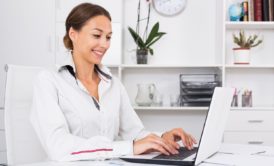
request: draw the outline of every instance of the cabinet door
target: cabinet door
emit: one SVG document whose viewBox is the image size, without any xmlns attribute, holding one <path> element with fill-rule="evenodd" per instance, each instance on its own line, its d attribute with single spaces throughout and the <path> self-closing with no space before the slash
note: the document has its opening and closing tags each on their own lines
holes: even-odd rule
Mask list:
<svg viewBox="0 0 274 166">
<path fill-rule="evenodd" d="M 274 131 L 274 111 L 230 111 L 230 112 L 226 128 L 225 130 L 228 131 Z"/>
<path fill-rule="evenodd" d="M 2 152 L 6 151 L 6 147 L 5 134 L 4 130 L 0 130 L 0 152 Z"/>
<path fill-rule="evenodd" d="M 112 18 L 112 21 L 115 22 L 121 22 L 122 20 L 122 0 L 116 0 L 112 2 L 111 2 L 108 0 L 56 0 L 56 21 L 59 22 L 65 22 L 65 20 L 70 11 L 77 5 L 84 2 L 87 2 L 100 5 L 104 7 L 107 11 L 108 10 Z"/>
<path fill-rule="evenodd" d="M 26 0 L 22 1 L 14 0 L 9 0 L 5 1 L 1 1 L 0 10 L 0 18 L 1 22 L 0 31 L 0 46 L 1 44 L 0 54 L 0 107 L 3 107 L 4 99 L 4 91 L 6 74 L 3 69 L 5 64 L 9 63 L 12 64 L 24 65 L 47 66 L 54 63 L 54 15 L 55 17 L 54 8 L 54 0 L 41 1 L 33 0 Z"/>
<path fill-rule="evenodd" d="M 0 164 L 3 163 L 7 163 L 7 157 L 6 152 L 0 152 Z"/>
<path fill-rule="evenodd" d="M 4 130 L 4 110 L 2 109 L 0 109 L 0 130 Z"/>
<path fill-rule="evenodd" d="M 227 143 L 231 143 L 236 144 L 234 143 L 241 144 L 247 144 L 258 145 L 262 145 L 273 146 L 274 144 L 274 132 L 225 132 L 224 135 L 224 142 Z"/>
</svg>

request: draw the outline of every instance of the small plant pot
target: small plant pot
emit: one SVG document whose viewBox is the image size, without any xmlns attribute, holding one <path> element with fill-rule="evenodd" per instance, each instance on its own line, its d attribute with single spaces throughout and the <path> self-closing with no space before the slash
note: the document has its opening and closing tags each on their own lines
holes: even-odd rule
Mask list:
<svg viewBox="0 0 274 166">
<path fill-rule="evenodd" d="M 136 52 L 137 64 L 147 64 L 148 54 L 148 50 L 142 49 L 138 49 Z"/>
<path fill-rule="evenodd" d="M 250 64 L 250 49 L 244 48 L 233 48 L 234 60 L 234 64 Z"/>
</svg>

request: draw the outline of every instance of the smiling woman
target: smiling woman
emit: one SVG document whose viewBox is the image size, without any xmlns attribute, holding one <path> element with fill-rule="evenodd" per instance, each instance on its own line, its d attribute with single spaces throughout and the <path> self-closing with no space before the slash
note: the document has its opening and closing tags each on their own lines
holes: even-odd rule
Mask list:
<svg viewBox="0 0 274 166">
<path fill-rule="evenodd" d="M 174 129 L 163 134 L 162 136 L 146 131 L 142 123 L 132 107 L 125 89 L 120 80 L 113 76 L 107 68 L 100 63 L 102 59 L 109 47 L 112 33 L 111 18 L 109 14 L 103 7 L 88 3 L 84 3 L 75 7 L 68 16 L 66 22 L 66 33 L 64 39 L 64 43 L 67 49 L 71 51 L 66 60 L 59 64 L 56 70 L 45 70 L 40 73 L 34 84 L 34 88 L 33 103 L 31 115 L 31 121 L 43 147 L 50 159 L 61 161 L 87 160 L 94 159 L 102 159 L 117 157 L 128 154 L 140 154 L 154 151 L 158 151 L 165 154 L 174 154 L 178 152 L 179 145 L 175 142 L 175 138 L 180 138 L 185 146 L 191 149 L 195 139 L 181 129 Z"/>
</svg>

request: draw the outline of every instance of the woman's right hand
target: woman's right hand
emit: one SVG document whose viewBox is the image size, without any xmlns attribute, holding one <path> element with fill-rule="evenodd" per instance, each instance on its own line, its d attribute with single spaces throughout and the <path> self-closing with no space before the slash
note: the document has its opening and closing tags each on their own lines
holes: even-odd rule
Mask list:
<svg viewBox="0 0 274 166">
<path fill-rule="evenodd" d="M 157 151 L 162 153 L 166 155 L 174 154 L 178 154 L 178 150 L 173 147 L 175 146 L 170 145 L 167 141 L 160 137 L 154 134 L 151 134 L 139 140 L 135 141 L 134 140 L 133 147 L 133 151 L 135 155 L 141 154 L 148 153 L 155 151 Z"/>
</svg>

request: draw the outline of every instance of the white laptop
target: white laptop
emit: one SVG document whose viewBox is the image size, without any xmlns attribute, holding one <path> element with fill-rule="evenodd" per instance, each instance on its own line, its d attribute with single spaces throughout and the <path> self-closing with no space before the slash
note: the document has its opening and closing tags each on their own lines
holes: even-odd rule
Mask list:
<svg viewBox="0 0 274 166">
<path fill-rule="evenodd" d="M 157 152 L 148 154 L 140 155 L 135 155 L 125 156 L 121 157 L 121 159 L 129 162 L 140 163 L 156 164 L 177 165 L 181 165 L 192 166 L 197 165 L 203 161 L 216 153 L 219 149 L 222 141 L 222 137 L 230 108 L 232 100 L 234 90 L 232 88 L 216 87 L 214 91 L 213 95 L 208 112 L 206 118 L 200 140 L 198 146 L 192 150 L 186 150 L 184 147 L 180 148 L 180 153 L 177 155 L 171 155 L 167 156 Z"/>
</svg>

